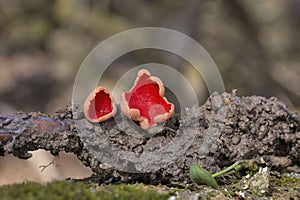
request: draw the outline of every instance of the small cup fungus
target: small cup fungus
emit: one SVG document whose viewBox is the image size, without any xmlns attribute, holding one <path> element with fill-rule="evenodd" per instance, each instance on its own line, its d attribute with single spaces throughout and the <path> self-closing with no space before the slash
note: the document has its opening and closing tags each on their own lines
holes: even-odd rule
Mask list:
<svg viewBox="0 0 300 200">
<path fill-rule="evenodd" d="M 142 128 L 145 129 L 156 125 L 161 122 L 165 121 L 173 115 L 174 111 L 174 105 L 168 102 L 164 95 L 165 89 L 162 82 L 158 77 L 152 76 L 149 71 L 143 69 L 139 71 L 134 85 L 129 92 L 122 93 L 121 107 L 121 111 L 127 116 L 132 119 L 139 122 Z"/>
<path fill-rule="evenodd" d="M 83 106 L 85 117 L 91 122 L 100 122 L 105 121 L 114 116 L 116 112 L 117 111 L 116 106 L 111 95 L 105 88 L 101 87 L 97 87 L 94 91 L 92 91 L 88 97 L 86 99 L 84 103 L 84 108 Z"/>
</svg>

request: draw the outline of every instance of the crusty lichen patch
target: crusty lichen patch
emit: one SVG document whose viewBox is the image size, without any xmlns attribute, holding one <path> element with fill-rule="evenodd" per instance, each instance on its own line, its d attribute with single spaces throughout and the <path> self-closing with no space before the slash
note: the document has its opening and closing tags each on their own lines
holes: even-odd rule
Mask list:
<svg viewBox="0 0 300 200">
<path fill-rule="evenodd" d="M 264 168 L 260 168 L 258 172 L 252 174 L 252 175 L 248 174 L 241 178 L 239 181 L 230 183 L 230 182 L 222 186 L 222 190 L 227 192 L 223 194 L 230 194 L 232 198 L 259 199 L 273 197 L 273 199 L 298 199 L 300 196 L 300 177 L 293 172 L 288 177 L 286 173 L 280 173 L 276 171 L 271 171 L 266 167 Z M 295 171 L 299 170 L 299 167 L 295 167 Z"/>
</svg>

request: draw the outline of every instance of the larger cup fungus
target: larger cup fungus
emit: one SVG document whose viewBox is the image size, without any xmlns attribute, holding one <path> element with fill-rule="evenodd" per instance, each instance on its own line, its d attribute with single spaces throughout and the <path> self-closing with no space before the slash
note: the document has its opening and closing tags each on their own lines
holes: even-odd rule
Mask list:
<svg viewBox="0 0 300 200">
<path fill-rule="evenodd" d="M 117 109 L 112 97 L 108 91 L 104 88 L 102 87 L 98 87 L 93 91 L 92 91 L 88 97 L 86 99 L 84 103 L 84 113 L 86 118 L 91 122 L 102 122 L 107 120 L 115 115 Z"/>
<path fill-rule="evenodd" d="M 160 123 L 165 121 L 173 115 L 174 111 L 174 105 L 168 101 L 164 96 L 165 89 L 162 82 L 158 77 L 152 76 L 148 70 L 143 69 L 139 71 L 134 85 L 129 92 L 123 92 L 122 95 L 121 106 L 121 110 L 124 114 L 130 118 L 135 121 L 139 121 L 140 125 L 143 129 L 147 129 Z"/>
</svg>

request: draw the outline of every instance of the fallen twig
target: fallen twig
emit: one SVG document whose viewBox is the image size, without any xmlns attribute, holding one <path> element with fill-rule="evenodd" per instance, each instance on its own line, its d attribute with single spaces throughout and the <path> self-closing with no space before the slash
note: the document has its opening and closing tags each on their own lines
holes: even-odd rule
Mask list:
<svg viewBox="0 0 300 200">
<path fill-rule="evenodd" d="M 56 156 L 60 151 L 73 152 L 83 163 L 91 168 L 96 173 L 103 173 L 110 177 L 124 181 L 163 182 L 184 182 L 189 181 L 188 174 L 190 163 L 196 163 L 212 173 L 239 160 L 250 159 L 264 159 L 268 165 L 282 168 L 294 164 L 300 164 L 300 120 L 297 114 L 289 111 L 286 106 L 275 98 L 267 99 L 263 97 L 254 96 L 241 98 L 229 93 L 219 95 L 214 93 L 202 107 L 195 106 L 187 109 L 180 116 L 176 115 L 165 123 L 164 127 L 157 127 L 149 137 L 134 137 L 143 134 L 148 134 L 140 128 L 129 126 L 124 120 L 120 121 L 111 119 L 100 124 L 91 124 L 83 116 L 82 111 L 68 107 L 57 112 L 56 116 L 49 116 L 39 113 L 33 113 L 29 114 L 21 113 L 0 116 L 0 153 L 9 153 L 21 158 L 27 158 L 31 156 L 28 151 L 40 149 L 48 150 Z M 160 159 L 152 152 L 159 152 L 165 150 L 168 145 L 175 141 L 177 137 L 194 136 L 182 155 L 177 153 L 178 146 L 171 145 L 168 152 L 163 152 Z M 117 166 L 108 162 L 107 158 L 119 162 Z M 121 118 L 118 113 L 115 118 Z"/>
</svg>

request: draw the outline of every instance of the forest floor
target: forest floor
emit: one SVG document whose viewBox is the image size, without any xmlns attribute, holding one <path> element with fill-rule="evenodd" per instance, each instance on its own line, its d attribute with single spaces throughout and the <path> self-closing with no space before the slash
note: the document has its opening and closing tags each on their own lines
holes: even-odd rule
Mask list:
<svg viewBox="0 0 300 200">
<path fill-rule="evenodd" d="M 121 199 L 157 200 L 164 199 L 174 200 L 203 199 L 300 199 L 300 167 L 289 167 L 286 172 L 280 173 L 276 171 L 270 171 L 266 168 L 260 167 L 256 172 L 252 171 L 247 174 L 242 176 L 241 173 L 228 174 L 217 179 L 220 185 L 220 189 L 213 189 L 208 186 L 191 184 L 173 185 L 150 185 L 138 183 L 134 184 L 101 184 L 97 183 L 97 179 L 94 177 L 89 180 L 75 180 L 69 179 L 65 181 L 58 181 L 45 184 L 41 184 L 29 182 L 1 187 L 0 192 L 1 199 L 47 199 L 85 199 L 89 200 L 100 199 L 106 200 Z"/>
</svg>

